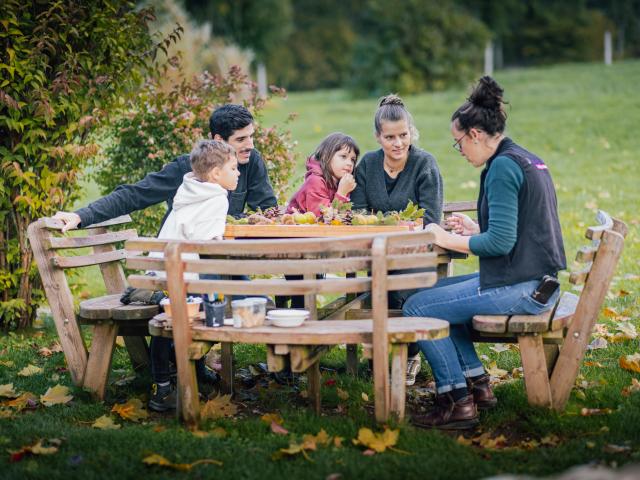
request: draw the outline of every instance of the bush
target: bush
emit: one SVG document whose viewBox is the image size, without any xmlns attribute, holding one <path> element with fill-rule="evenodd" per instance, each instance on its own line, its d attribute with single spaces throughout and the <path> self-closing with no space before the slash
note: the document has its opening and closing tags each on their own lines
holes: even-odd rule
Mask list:
<svg viewBox="0 0 640 480">
<path fill-rule="evenodd" d="M 363 13 L 360 35 L 355 48 L 351 89 L 357 95 L 380 95 L 392 92 L 407 94 L 430 90 L 438 90 L 470 79 L 479 73 L 482 64 L 484 47 L 488 37 L 488 32 L 483 24 L 449 0 L 409 0 L 399 4 L 392 0 L 369 1 L 368 7 Z"/>
<path fill-rule="evenodd" d="M 282 200 L 294 163 L 294 157 L 289 133 L 276 128 L 265 128 L 260 125 L 260 113 L 267 101 L 258 97 L 256 85 L 237 67 L 232 67 L 226 76 L 212 75 L 206 72 L 174 85 L 167 90 L 160 89 L 156 78 L 148 80 L 137 96 L 113 124 L 104 137 L 105 156 L 97 165 L 95 177 L 101 188 L 102 195 L 109 193 L 119 185 L 137 182 L 150 172 L 158 171 L 165 165 L 180 155 L 190 152 L 195 141 L 208 136 L 208 120 L 213 110 L 220 105 L 232 102 L 239 96 L 245 96 L 244 104 L 254 116 L 257 124 L 255 140 L 256 147 L 263 157 L 276 193 Z M 141 235 L 156 236 L 167 206 L 160 204 L 132 214 L 135 225 Z M 271 94 L 283 96 L 285 91 L 272 86 Z"/>
<path fill-rule="evenodd" d="M 146 24 L 153 18 L 150 9 L 136 10 L 134 1 L 121 0 L 37 2 L 3 0 L 0 16 L 0 225 L 0 283 L 2 290 L 0 301 L 0 327 L 5 329 L 30 325 L 38 305 L 43 299 L 26 234 L 28 225 L 34 220 L 70 206 L 78 196 L 77 175 L 85 166 L 88 158 L 96 153 L 97 146 L 87 141 L 88 135 L 103 117 L 114 101 L 138 84 L 156 48 L 166 48 L 164 44 L 154 46 Z"/>
</svg>

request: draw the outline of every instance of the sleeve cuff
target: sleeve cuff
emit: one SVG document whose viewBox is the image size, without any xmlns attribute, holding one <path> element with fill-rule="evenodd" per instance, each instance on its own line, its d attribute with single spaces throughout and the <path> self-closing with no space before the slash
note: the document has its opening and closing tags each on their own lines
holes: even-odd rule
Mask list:
<svg viewBox="0 0 640 480">
<path fill-rule="evenodd" d="M 336 193 L 334 197 L 342 202 L 346 202 L 345 203 L 350 201 L 350 197 L 349 196 L 345 196 L 338 193 Z"/>
</svg>

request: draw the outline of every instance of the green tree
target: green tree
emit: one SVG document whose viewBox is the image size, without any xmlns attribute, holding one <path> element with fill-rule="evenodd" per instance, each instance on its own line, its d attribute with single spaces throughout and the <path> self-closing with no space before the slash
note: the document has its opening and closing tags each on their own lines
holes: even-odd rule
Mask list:
<svg viewBox="0 0 640 480">
<path fill-rule="evenodd" d="M 363 10 L 359 25 L 359 34 L 354 54 L 351 87 L 354 93 L 361 95 L 381 95 L 389 92 L 414 93 L 429 89 L 438 90 L 454 83 L 464 82 L 477 74 L 481 67 L 484 46 L 489 34 L 483 23 L 473 17 L 451 0 L 409 0 L 399 3 L 392 0 L 370 0 Z"/>
<path fill-rule="evenodd" d="M 166 44 L 154 45 L 147 29 L 147 22 L 153 18 L 148 9 L 136 10 L 134 2 L 123 0 L 101 0 L 82 2 L 69 0 L 50 2 L 4 0 L 0 18 L 0 222 L 0 283 L 2 290 L 0 301 L 0 327 L 28 327 L 43 296 L 38 284 L 31 251 L 26 238 L 27 226 L 35 219 L 69 207 L 78 195 L 77 178 L 89 158 L 97 153 L 97 147 L 88 140 L 89 134 L 122 94 L 136 86 L 157 48 L 166 48 Z"/>
</svg>

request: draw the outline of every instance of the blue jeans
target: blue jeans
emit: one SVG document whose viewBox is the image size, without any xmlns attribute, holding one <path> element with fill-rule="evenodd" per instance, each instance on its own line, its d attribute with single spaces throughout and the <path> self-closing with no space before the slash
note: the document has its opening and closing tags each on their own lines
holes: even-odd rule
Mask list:
<svg viewBox="0 0 640 480">
<path fill-rule="evenodd" d="M 421 349 L 432 369 L 438 393 L 443 393 L 456 389 L 466 387 L 466 378 L 481 375 L 485 370 L 475 350 L 470 334 L 473 316 L 478 315 L 498 315 L 531 314 L 535 315 L 552 308 L 559 294 L 559 288 L 545 305 L 532 299 L 531 295 L 539 283 L 539 279 L 501 287 L 480 289 L 479 273 L 467 275 L 446 278 L 439 281 L 431 288 L 423 290 L 411 296 L 404 304 L 403 312 L 405 316 L 420 316 L 438 318 L 448 321 L 450 325 L 450 334 L 448 338 L 418 342 Z"/>
</svg>

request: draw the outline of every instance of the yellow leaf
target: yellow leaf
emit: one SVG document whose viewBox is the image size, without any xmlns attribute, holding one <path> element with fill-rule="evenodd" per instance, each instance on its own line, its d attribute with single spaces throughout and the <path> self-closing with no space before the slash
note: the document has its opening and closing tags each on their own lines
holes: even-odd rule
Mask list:
<svg viewBox="0 0 640 480">
<path fill-rule="evenodd" d="M 147 410 L 143 409 L 143 405 L 140 399 L 134 398 L 123 404 L 115 404 L 111 411 L 118 414 L 124 419 L 132 421 L 137 422 L 148 417 L 148 413 Z"/>
<path fill-rule="evenodd" d="M 623 388 L 622 393 L 623 396 L 628 396 L 633 393 L 640 392 L 640 382 L 637 378 L 632 378 L 632 382 L 630 386 L 626 387 Z"/>
<path fill-rule="evenodd" d="M 621 368 L 639 373 L 640 373 L 640 352 L 632 355 L 621 356 L 619 360 L 619 364 Z"/>
<path fill-rule="evenodd" d="M 362 400 L 366 402 L 370 401 L 369 400 L 369 399 L 368 395 L 364 392 L 362 392 L 361 395 Z"/>
<path fill-rule="evenodd" d="M 145 464 L 150 466 L 154 465 L 179 471 L 190 471 L 194 466 L 202 464 L 212 464 L 221 466 L 224 464 L 220 461 L 211 459 L 202 459 L 195 462 L 189 464 L 185 463 L 173 463 L 164 457 L 157 454 L 153 454 L 146 457 L 142 460 Z"/>
<path fill-rule="evenodd" d="M 24 376 L 26 377 L 41 373 L 43 372 L 43 369 L 34 365 L 30 364 L 29 365 L 18 372 L 19 377 L 20 376 Z"/>
<path fill-rule="evenodd" d="M 282 417 L 279 413 L 268 413 L 261 416 L 261 420 L 268 425 L 271 425 L 271 423 L 276 423 L 280 425 L 281 425 L 285 422 L 284 421 Z"/>
<path fill-rule="evenodd" d="M 346 391 L 338 387 L 336 390 L 339 398 L 344 401 L 348 400 L 349 396 L 349 393 Z"/>
<path fill-rule="evenodd" d="M 208 401 L 204 404 L 201 410 L 201 417 L 203 420 L 210 419 L 215 419 L 233 416 L 237 413 L 237 406 L 231 402 L 231 395 L 219 395 Z"/>
<path fill-rule="evenodd" d="M 399 430 L 390 430 L 386 428 L 383 433 L 375 433 L 371 430 L 363 427 L 359 429 L 358 438 L 353 440 L 354 445 L 361 445 L 380 453 L 384 452 L 388 448 L 394 446 L 397 442 L 399 434 Z"/>
<path fill-rule="evenodd" d="M 41 403 L 46 406 L 52 406 L 58 404 L 65 404 L 72 400 L 74 396 L 68 395 L 70 388 L 58 384 L 58 385 L 49 388 L 40 398 Z"/>
<path fill-rule="evenodd" d="M 56 453 L 58 451 L 58 447 L 61 442 L 57 439 L 53 439 L 48 442 L 51 446 L 43 446 L 43 440 L 40 440 L 33 445 L 34 446 L 29 447 L 31 452 L 36 455 L 48 455 Z"/>
<path fill-rule="evenodd" d="M 12 383 L 8 384 L 6 384 L 0 385 L 0 397 L 11 398 L 15 398 L 19 396 L 14 390 L 14 387 Z"/>
<path fill-rule="evenodd" d="M 48 357 L 52 355 L 53 353 L 50 349 L 46 347 L 43 347 L 39 349 L 38 353 L 42 356 L 44 357 Z"/>
<path fill-rule="evenodd" d="M 609 307 L 608 307 L 603 310 L 603 312 L 604 316 L 608 318 L 615 318 L 619 316 L 618 312 L 613 308 Z"/>
<path fill-rule="evenodd" d="M 333 444 L 335 448 L 340 448 L 342 447 L 342 443 L 344 439 L 343 437 L 335 436 L 333 439 Z"/>
<path fill-rule="evenodd" d="M 580 416 L 585 416 L 604 415 L 612 413 L 612 409 L 608 408 L 601 409 L 597 408 L 582 408 L 580 412 Z"/>
<path fill-rule="evenodd" d="M 10 368 L 14 366 L 14 362 L 10 360 L 2 360 L 4 361 L 0 361 L 0 366 L 4 366 Z"/>
<path fill-rule="evenodd" d="M 473 444 L 473 440 L 469 438 L 469 439 L 461 435 L 459 435 L 456 440 L 457 443 L 461 445 L 467 446 L 471 446 Z"/>
<path fill-rule="evenodd" d="M 26 392 L 18 397 L 12 400 L 3 401 L 2 405 L 6 407 L 10 407 L 20 411 L 29 406 L 34 407 L 37 405 L 37 398 L 32 392 Z"/>
<path fill-rule="evenodd" d="M 224 438 L 227 436 L 227 432 L 224 428 L 220 427 L 216 427 L 211 431 L 211 435 L 212 435 L 217 438 Z"/>
<path fill-rule="evenodd" d="M 508 376 L 508 371 L 501 369 L 497 367 L 497 363 L 494 361 L 489 364 L 487 368 L 487 372 L 491 376 L 497 378 L 504 378 Z"/>
<path fill-rule="evenodd" d="M 120 429 L 121 425 L 114 423 L 112 416 L 104 415 L 95 420 L 91 427 L 106 430 L 111 430 Z"/>
</svg>

